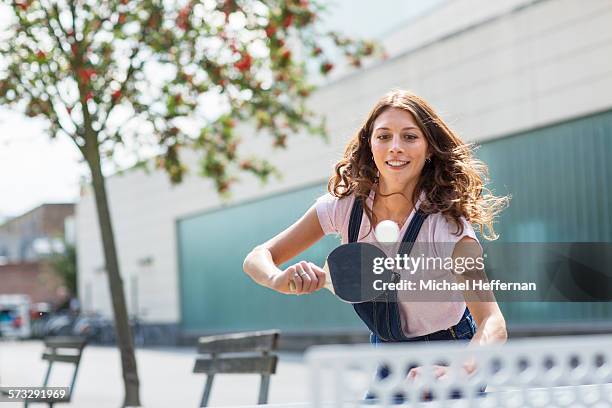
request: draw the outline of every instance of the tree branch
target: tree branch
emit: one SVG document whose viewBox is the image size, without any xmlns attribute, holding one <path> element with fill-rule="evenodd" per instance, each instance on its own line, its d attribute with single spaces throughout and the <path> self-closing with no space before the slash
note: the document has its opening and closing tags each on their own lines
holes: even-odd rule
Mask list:
<svg viewBox="0 0 612 408">
<path fill-rule="evenodd" d="M 129 60 L 129 67 L 126 74 L 126 78 L 122 82 L 120 86 L 119 92 L 122 96 L 125 91 L 127 84 L 131 79 L 132 75 L 138 70 L 142 69 L 144 62 L 141 62 L 138 67 L 133 65 L 134 60 L 140 49 L 137 45 L 132 51 Z M 101 129 L 105 128 L 109 116 L 119 100 L 119 98 L 115 99 L 111 98 L 111 101 L 105 115 L 104 119 L 100 121 L 101 125 Z"/>
<path fill-rule="evenodd" d="M 46 88 L 50 88 L 55 91 L 54 95 L 58 97 L 59 100 L 63 103 L 65 107 L 68 107 L 69 105 L 63 98 L 57 87 L 56 82 L 48 83 L 44 78 L 43 72 L 41 67 L 41 75 L 38 77 Z M 27 26 L 23 26 L 23 30 L 26 34 L 34 43 L 38 43 L 39 41 Z M 23 46 L 33 54 L 34 54 L 38 51 L 33 49 L 25 43 L 20 45 Z M 74 125 L 77 126 L 76 123 L 73 122 Z"/>
<path fill-rule="evenodd" d="M 63 47 L 63 43 L 64 43 L 61 39 L 57 34 L 51 24 L 51 19 L 49 14 L 47 10 L 43 4 L 42 5 L 42 1 L 40 4 L 42 9 L 45 14 L 45 24 L 50 33 L 55 39 L 59 48 L 67 59 L 68 57 L 69 56 L 65 54 L 65 51 Z M 60 29 L 63 33 L 63 34 L 67 36 L 67 34 L 63 29 L 63 28 L 59 22 L 58 23 Z M 59 15 L 58 18 L 59 20 Z"/>
<path fill-rule="evenodd" d="M 59 120 L 59 118 L 55 112 L 50 112 L 47 118 L 53 123 L 62 131 L 68 136 L 72 139 L 82 153 L 83 153 L 83 146 L 79 143 L 78 139 L 78 134 L 73 133 L 66 130 Z M 26 93 L 30 96 L 31 100 L 40 99 L 32 93 L 28 85 L 35 86 L 30 82 L 29 84 L 23 82 L 20 77 L 19 81 Z"/>
<path fill-rule="evenodd" d="M 107 136 L 100 140 L 100 144 L 102 144 L 106 142 L 111 140 L 115 140 L 116 141 L 117 136 L 126 125 L 133 120 L 139 117 L 141 115 L 136 114 L 132 115 L 117 127 L 117 129 L 112 134 L 108 134 Z"/>
</svg>

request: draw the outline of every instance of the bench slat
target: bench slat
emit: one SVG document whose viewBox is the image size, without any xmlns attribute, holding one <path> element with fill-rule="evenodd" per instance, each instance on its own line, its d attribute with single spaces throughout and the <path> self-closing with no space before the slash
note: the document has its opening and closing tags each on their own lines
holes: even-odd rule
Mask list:
<svg viewBox="0 0 612 408">
<path fill-rule="evenodd" d="M 58 354 L 44 353 L 42 357 L 43 360 L 51 361 L 56 362 L 72 363 L 77 364 L 79 361 L 81 357 L 80 355 L 74 355 Z"/>
<path fill-rule="evenodd" d="M 276 356 L 252 356 L 248 357 L 223 357 L 215 358 L 207 357 L 197 358 L 193 371 L 195 373 L 205 373 L 209 374 L 226 373 L 250 373 L 273 374 L 275 373 L 278 357 Z"/>
<path fill-rule="evenodd" d="M 279 331 L 275 330 L 264 331 L 213 336 L 201 337 L 198 343 L 198 353 L 216 353 L 233 352 L 256 351 L 268 351 L 276 349 L 278 342 Z"/>
<path fill-rule="evenodd" d="M 80 337 L 71 337 L 60 336 L 56 337 L 49 337 L 44 340 L 45 346 L 49 348 L 56 348 L 79 349 L 83 349 L 85 345 L 86 340 Z"/>
</svg>

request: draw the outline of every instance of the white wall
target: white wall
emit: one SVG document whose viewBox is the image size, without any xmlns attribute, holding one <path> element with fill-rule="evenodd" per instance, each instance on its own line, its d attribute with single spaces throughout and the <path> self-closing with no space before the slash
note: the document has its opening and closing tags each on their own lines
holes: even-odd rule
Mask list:
<svg viewBox="0 0 612 408">
<path fill-rule="evenodd" d="M 536 1 L 533 5 L 517 8 L 523 1 L 458 0 L 444 5 L 390 37 L 388 43 L 397 56 L 324 86 L 312 97 L 311 104 L 316 111 L 327 116 L 331 139 L 330 144 L 302 135 L 291 138 L 288 151 L 271 153 L 267 137 L 250 138 L 242 148 L 254 154 L 267 154 L 284 174 L 283 180 L 263 186 L 248 177 L 234 190 L 233 203 L 324 180 L 329 176 L 333 164 L 341 155 L 345 142 L 365 117 L 376 99 L 391 88 L 408 88 L 424 96 L 466 140 L 485 140 L 612 108 L 612 8 L 612 0 L 558 0 Z M 145 319 L 155 322 L 176 322 L 180 319 L 175 227 L 176 218 L 222 205 L 209 182 L 197 176 L 188 177 L 182 185 L 171 187 L 164 174 L 137 172 L 107 180 L 121 268 L 129 297 L 130 274 L 139 274 L 139 309 L 148 311 Z M 79 254 L 79 284 L 83 305 L 110 315 L 111 310 L 105 274 L 96 271 L 104 264 L 91 191 L 85 191 L 76 211 Z M 148 256 L 155 258 L 152 267 L 138 267 L 138 260 Z M 457 34 L 430 29 L 434 27 L 457 27 Z"/>
</svg>

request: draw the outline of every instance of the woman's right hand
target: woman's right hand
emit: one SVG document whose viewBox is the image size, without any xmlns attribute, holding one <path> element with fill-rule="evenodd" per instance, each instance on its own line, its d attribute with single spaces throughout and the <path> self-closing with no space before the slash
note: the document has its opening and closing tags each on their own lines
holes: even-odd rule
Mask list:
<svg viewBox="0 0 612 408">
<path fill-rule="evenodd" d="M 312 293 L 322 288 L 325 284 L 325 273 L 321 268 L 311 262 L 301 261 L 286 268 L 273 276 L 270 287 L 278 292 L 286 294 L 294 294 L 298 295 Z M 292 280 L 295 284 L 295 290 L 292 290 L 290 286 Z"/>
</svg>

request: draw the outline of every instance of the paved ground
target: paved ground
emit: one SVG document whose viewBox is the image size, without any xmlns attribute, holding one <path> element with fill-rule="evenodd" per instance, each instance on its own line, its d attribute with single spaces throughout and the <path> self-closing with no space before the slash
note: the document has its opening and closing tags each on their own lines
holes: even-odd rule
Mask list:
<svg viewBox="0 0 612 408">
<path fill-rule="evenodd" d="M 206 376 L 192 373 L 195 356 L 195 349 L 187 348 L 165 348 L 163 349 L 138 349 L 136 354 L 141 384 L 141 401 L 144 407 L 150 408 L 159 407 L 198 407 Z M 84 407 L 89 408 L 120 407 L 123 395 L 121 379 L 119 352 L 113 347 L 88 346 L 84 352 L 73 397 L 73 403 L 57 405 L 61 407 Z M 5 386 L 41 386 L 47 364 L 40 359 L 43 349 L 42 341 L 5 341 L 0 343 L 0 385 Z M 307 402 L 307 371 L 301 354 L 281 353 L 277 373 L 271 380 L 269 404 Z M 210 406 L 250 405 L 256 403 L 259 383 L 259 377 L 252 375 L 216 376 L 210 400 Z M 52 385 L 63 386 L 69 383 L 71 371 L 59 364 L 51 375 Z M 22 407 L 22 404 L 2 403 L 2 408 Z"/>
</svg>

